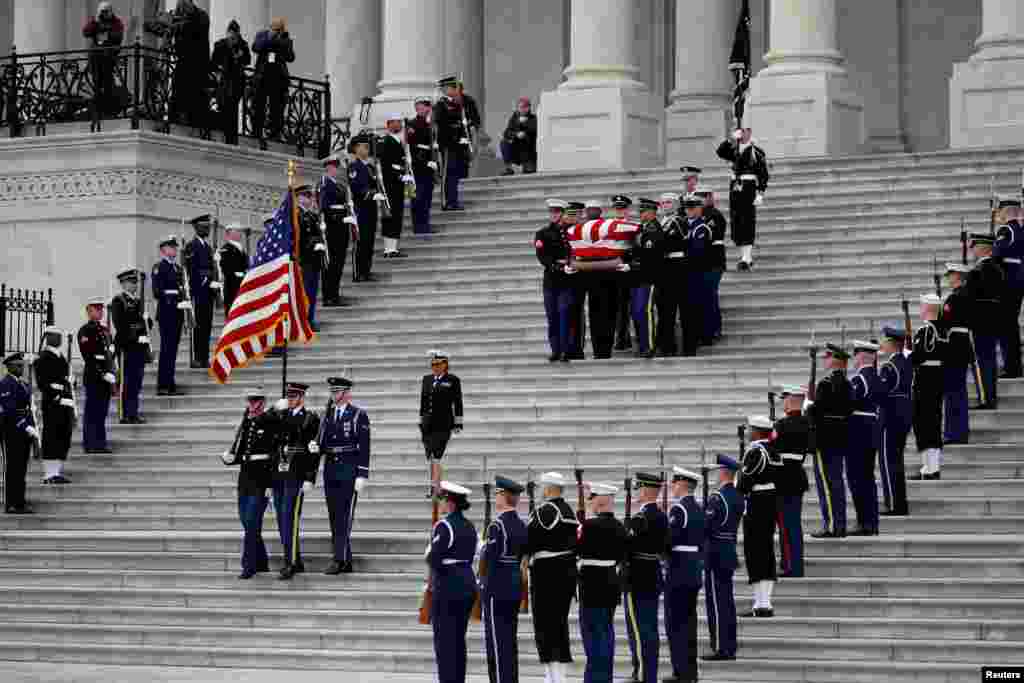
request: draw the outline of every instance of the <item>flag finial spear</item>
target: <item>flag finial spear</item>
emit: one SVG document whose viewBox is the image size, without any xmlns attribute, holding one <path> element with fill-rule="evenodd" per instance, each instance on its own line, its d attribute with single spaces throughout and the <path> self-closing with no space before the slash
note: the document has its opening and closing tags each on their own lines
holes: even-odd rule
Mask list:
<svg viewBox="0 0 1024 683">
<path fill-rule="evenodd" d="M 295 185 L 296 169 L 296 163 L 293 159 L 288 161 L 287 171 L 288 187 L 293 189 Z"/>
</svg>

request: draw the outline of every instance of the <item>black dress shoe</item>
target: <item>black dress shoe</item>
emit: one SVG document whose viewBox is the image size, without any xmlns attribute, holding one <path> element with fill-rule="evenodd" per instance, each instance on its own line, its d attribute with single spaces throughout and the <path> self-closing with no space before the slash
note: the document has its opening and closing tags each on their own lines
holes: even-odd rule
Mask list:
<svg viewBox="0 0 1024 683">
<path fill-rule="evenodd" d="M 353 573 L 353 565 L 351 562 L 347 562 L 342 565 L 341 569 L 341 573 L 350 574 L 348 573 Z"/>
<path fill-rule="evenodd" d="M 555 362 L 561 359 L 562 358 L 561 354 L 556 353 L 552 353 L 548 358 L 548 362 Z"/>
<path fill-rule="evenodd" d="M 999 379 L 1018 379 L 1022 378 L 1022 374 L 1019 372 L 1013 373 L 1005 372 L 1005 371 L 999 375 Z"/>
<path fill-rule="evenodd" d="M 614 350 L 623 351 L 631 349 L 632 345 L 629 340 L 620 340 L 615 343 Z"/>
<path fill-rule="evenodd" d="M 735 655 L 729 655 L 721 653 L 716 653 L 709 655 L 704 655 L 700 658 L 704 661 L 733 661 L 736 659 Z"/>
<path fill-rule="evenodd" d="M 177 387 L 175 387 L 168 390 L 168 396 L 183 396 L 187 394 L 184 391 Z"/>
<path fill-rule="evenodd" d="M 397 251 L 392 252 L 391 257 L 394 258 L 407 258 L 408 254 L 400 250 L 395 250 Z"/>
<path fill-rule="evenodd" d="M 740 613 L 737 615 L 742 618 L 750 618 L 757 617 L 759 610 L 753 609 L 746 612 Z"/>
<path fill-rule="evenodd" d="M 171 395 L 169 389 L 161 388 L 157 390 L 157 395 L 158 397 L 163 396 L 167 396 Z"/>
<path fill-rule="evenodd" d="M 240 580 L 246 580 L 250 579 L 258 573 L 252 569 L 245 569 L 236 577 Z"/>
<path fill-rule="evenodd" d="M 119 419 L 119 424 L 125 425 L 129 425 L 134 424 L 132 418 L 127 417 Z"/>
<path fill-rule="evenodd" d="M 133 423 L 139 425 L 145 424 L 148 422 L 147 421 L 144 417 L 140 416 L 135 416 L 133 419 Z"/>
<path fill-rule="evenodd" d="M 300 561 L 291 566 L 294 568 L 294 573 L 298 574 L 300 573 L 304 573 L 305 571 L 304 563 L 300 559 Z"/>
<path fill-rule="evenodd" d="M 294 566 L 289 565 L 284 566 L 279 573 L 278 578 L 280 580 L 290 580 L 296 573 Z"/>
<path fill-rule="evenodd" d="M 774 613 L 773 609 L 769 608 L 760 608 L 755 610 L 754 611 L 756 617 L 761 618 L 770 618 L 774 617 Z"/>
<path fill-rule="evenodd" d="M 100 454 L 111 454 L 114 452 L 108 447 L 103 447 L 101 448 L 93 449 L 93 453 Z"/>
<path fill-rule="evenodd" d="M 737 271 L 744 272 L 751 270 L 749 266 L 745 261 L 739 261 L 737 265 Z"/>
<path fill-rule="evenodd" d="M 336 561 L 332 561 L 328 567 L 323 573 L 326 575 L 339 575 L 342 571 L 342 564 Z"/>
<path fill-rule="evenodd" d="M 858 526 L 848 534 L 851 536 L 872 536 L 877 535 L 877 531 L 872 531 L 871 529 Z"/>
<path fill-rule="evenodd" d="M 571 361 L 571 356 L 568 354 L 562 354 L 560 358 L 561 363 L 562 362 L 567 363 Z"/>
<path fill-rule="evenodd" d="M 913 481 L 932 481 L 941 479 L 941 471 L 934 472 L 936 473 L 922 474 L 920 473 L 908 476 L 907 479 Z"/>
<path fill-rule="evenodd" d="M 821 531 L 810 534 L 811 537 L 817 539 L 833 539 L 842 537 L 838 533 L 826 530 Z"/>
</svg>

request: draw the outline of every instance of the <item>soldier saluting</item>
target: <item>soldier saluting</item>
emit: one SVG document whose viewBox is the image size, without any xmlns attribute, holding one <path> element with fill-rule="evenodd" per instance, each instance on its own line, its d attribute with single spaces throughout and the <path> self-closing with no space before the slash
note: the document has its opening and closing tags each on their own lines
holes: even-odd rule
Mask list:
<svg viewBox="0 0 1024 683">
<path fill-rule="evenodd" d="M 141 299 L 138 294 L 141 272 L 134 268 L 128 268 L 118 273 L 117 277 L 124 290 L 110 301 L 109 316 L 115 333 L 114 342 L 122 373 L 121 382 L 121 424 L 143 424 L 147 421 L 139 414 L 139 398 L 141 391 L 145 366 L 150 350 L 149 328 L 150 322 L 144 312 Z"/>
<path fill-rule="evenodd" d="M 629 534 L 627 559 L 628 575 L 623 596 L 626 614 L 627 633 L 633 665 L 633 679 L 645 683 L 658 683 L 657 671 L 659 658 L 658 607 L 664 584 L 661 568 L 661 561 L 665 553 L 668 535 L 668 517 L 658 506 L 658 498 L 663 482 L 660 476 L 637 471 L 635 481 L 640 508 L 626 523 Z"/>
<path fill-rule="evenodd" d="M 65 484 L 71 481 L 64 475 L 64 465 L 70 448 L 72 432 L 76 416 L 76 409 L 72 391 L 70 365 L 61 350 L 63 335 L 62 330 L 51 326 L 44 329 L 42 349 L 33 363 L 34 377 L 40 393 L 39 405 L 42 420 L 41 455 L 45 471 L 43 484 Z"/>
<path fill-rule="evenodd" d="M 762 204 L 769 177 L 765 152 L 752 141 L 752 131 L 749 127 L 734 130 L 733 140 L 724 140 L 717 149 L 717 155 L 724 160 L 732 163 L 732 181 L 730 187 L 730 221 L 733 242 L 741 249 L 741 258 L 736 267 L 741 271 L 749 271 L 753 264 L 752 253 L 756 237 L 756 207 Z"/>
<path fill-rule="evenodd" d="M 113 341 L 106 326 L 102 324 L 105 302 L 101 297 L 89 301 L 85 309 L 89 319 L 77 332 L 78 346 L 84 362 L 83 383 L 85 390 L 85 400 L 83 421 L 83 448 L 86 453 L 112 453 L 107 441 L 106 424 L 112 393 L 117 381 L 114 362 Z"/>
</svg>

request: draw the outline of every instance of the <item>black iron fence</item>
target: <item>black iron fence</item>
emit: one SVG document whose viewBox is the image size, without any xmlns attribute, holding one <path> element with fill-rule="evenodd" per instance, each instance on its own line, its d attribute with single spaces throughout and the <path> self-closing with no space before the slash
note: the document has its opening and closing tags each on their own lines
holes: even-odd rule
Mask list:
<svg viewBox="0 0 1024 683">
<path fill-rule="evenodd" d="M 179 99 L 183 96 L 174 89 L 187 83 L 192 94 L 199 78 L 200 104 L 190 109 L 201 112 L 200 120 L 187 121 L 207 138 L 221 126 L 218 103 L 219 74 L 215 69 L 206 74 L 175 75 L 178 61 L 171 50 L 145 47 L 137 39 L 132 46 L 24 54 L 13 51 L 0 63 L 0 131 L 6 128 L 11 137 L 21 136 L 29 129 L 36 135 L 45 135 L 49 126 L 63 123 L 88 122 L 92 131 L 102 130 L 104 120 L 130 120 L 132 129 L 138 129 L 143 121 L 156 122 L 156 130 L 169 133 L 173 124 L 186 122 Z M 268 98 L 260 98 L 254 70 L 247 67 L 241 95 L 240 135 L 259 140 L 283 143 L 294 148 L 298 155 L 313 154 L 324 157 L 344 135 L 342 124 L 331 119 L 329 82 L 293 77 L 288 78 L 282 122 L 278 131 L 258 130 L 253 121 L 268 121 L 273 118 L 265 109 L 264 116 L 256 116 L 255 102 L 270 106 Z"/>
<path fill-rule="evenodd" d="M 54 323 L 54 313 L 53 290 L 35 290 L 8 288 L 6 284 L 0 284 L 0 357 L 16 352 L 35 353 L 38 349 L 43 330 Z"/>
</svg>

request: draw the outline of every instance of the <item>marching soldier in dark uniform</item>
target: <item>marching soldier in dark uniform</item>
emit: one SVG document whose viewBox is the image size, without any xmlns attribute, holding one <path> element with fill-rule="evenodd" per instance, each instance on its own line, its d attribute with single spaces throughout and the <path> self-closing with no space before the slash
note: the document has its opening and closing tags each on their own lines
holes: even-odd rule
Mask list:
<svg viewBox="0 0 1024 683">
<path fill-rule="evenodd" d="M 430 568 L 433 593 L 431 614 L 437 670 L 439 683 L 464 683 L 466 676 L 467 649 L 466 636 L 471 613 L 477 593 L 476 579 L 472 566 L 479 540 L 473 524 L 465 517 L 464 512 L 469 509 L 469 489 L 452 482 L 443 481 L 440 485 L 440 495 L 446 514 L 434 527 L 431 542 L 427 548 L 425 559 Z"/>
<path fill-rule="evenodd" d="M 158 396 L 174 396 L 184 394 L 177 387 L 175 380 L 175 368 L 186 312 L 192 309 L 184 283 L 184 271 L 177 261 L 178 241 L 173 235 L 159 242 L 162 259 L 154 266 L 152 273 L 152 285 L 154 298 L 157 303 L 157 318 L 160 334 L 157 392 Z"/>
<path fill-rule="evenodd" d="M 685 314 L 683 321 L 683 356 L 695 356 L 700 344 L 711 336 L 708 324 L 712 293 L 709 283 L 709 274 L 715 269 L 715 256 L 712 246 L 713 238 L 711 230 L 704 221 L 703 214 L 704 201 L 702 197 L 692 194 L 684 198 L 682 203 L 686 214 L 686 255 L 687 275 Z"/>
<path fill-rule="evenodd" d="M 64 467 L 71 444 L 72 433 L 76 416 L 76 408 L 72 389 L 70 365 L 61 350 L 64 336 L 61 330 L 55 327 L 47 327 L 44 331 L 41 351 L 33 363 L 33 374 L 40 393 L 39 406 L 42 423 L 40 451 L 45 471 L 43 484 L 65 484 L 71 481 L 64 475 Z"/>
<path fill-rule="evenodd" d="M 549 344 L 551 349 L 550 361 L 570 361 L 570 347 L 571 313 L 573 298 L 573 288 L 570 280 L 571 276 L 565 272 L 569 262 L 570 248 L 562 218 L 567 205 L 563 200 L 549 199 L 547 203 L 551 220 L 547 226 L 537 231 L 534 243 L 537 259 L 543 267 L 543 292 Z"/>
<path fill-rule="evenodd" d="M 441 351 L 435 350 L 430 352 L 431 372 L 422 378 L 420 401 L 420 432 L 431 473 L 431 481 L 435 491 L 441 476 L 441 462 L 452 433 L 460 433 L 463 428 L 463 399 L 460 379 L 455 375 L 449 373 L 448 355 Z"/>
<path fill-rule="evenodd" d="M 318 192 L 319 206 L 326 230 L 326 242 L 331 258 L 323 274 L 323 307 L 342 306 L 341 285 L 350 239 L 350 224 L 355 220 L 349 215 L 348 198 L 348 184 L 338 182 L 338 173 L 341 161 L 337 155 L 331 155 L 324 160 L 325 171 L 320 181 Z"/>
<path fill-rule="evenodd" d="M 586 327 L 585 304 L 588 297 L 588 283 L 587 274 L 578 272 L 572 268 L 571 259 L 571 244 L 570 247 L 570 267 L 566 272 L 570 274 L 569 282 L 572 287 L 572 302 L 570 306 L 570 360 L 583 360 L 586 337 Z M 567 231 L 583 220 L 579 213 L 586 207 L 582 202 L 569 201 L 563 215 L 563 226 Z"/>
<path fill-rule="evenodd" d="M 418 236 L 431 234 L 430 213 L 435 183 L 435 175 L 439 170 L 435 155 L 438 148 L 431 119 L 432 103 L 429 98 L 420 98 L 415 101 L 416 117 L 407 122 L 406 137 L 412 159 L 412 171 L 416 187 L 416 195 L 411 204 L 411 211 L 414 234 Z"/>
<path fill-rule="evenodd" d="M 519 680 L 518 667 L 518 623 L 522 589 L 522 572 L 521 561 L 528 545 L 528 530 L 516 510 L 524 486 L 498 475 L 495 479 L 495 501 L 497 516 L 486 531 L 486 539 L 481 558 L 481 565 L 487 568 L 480 587 L 488 670 L 491 683 L 513 683 Z"/>
<path fill-rule="evenodd" d="M 904 455 L 907 438 L 912 426 L 912 414 L 911 389 L 913 382 L 913 366 L 904 353 L 904 331 L 896 327 L 886 326 L 882 328 L 880 350 L 888 356 L 879 368 L 879 376 L 882 386 L 881 392 L 882 398 L 881 453 L 879 459 L 879 468 L 886 511 L 880 514 L 887 516 L 908 515 Z"/>
<path fill-rule="evenodd" d="M 740 466 L 734 459 L 723 455 L 718 455 L 716 461 L 719 467 L 719 489 L 709 497 L 706 515 L 707 542 L 705 564 L 705 584 L 706 606 L 712 653 L 701 658 L 714 661 L 735 659 L 737 648 L 737 622 L 733 578 L 738 562 L 736 551 L 737 534 L 745 509 L 744 499 L 737 491 L 733 481 Z"/>
<path fill-rule="evenodd" d="M 715 193 L 708 188 L 698 187 L 695 194 L 704 199 L 703 217 L 705 223 L 711 231 L 712 236 L 710 262 L 710 269 L 705 273 L 709 302 L 705 327 L 709 336 L 700 342 L 704 345 L 711 345 L 722 336 L 722 321 L 719 292 L 721 280 L 727 267 L 725 238 L 727 229 L 727 223 L 725 217 L 715 204 Z"/>
<path fill-rule="evenodd" d="M 223 288 L 222 292 L 225 317 L 226 318 L 238 294 L 242 282 L 248 269 L 249 259 L 240 240 L 242 227 L 234 223 L 225 227 L 224 242 L 219 248 L 214 257 L 220 261 L 220 269 L 223 276 Z"/>
<path fill-rule="evenodd" d="M 638 342 L 637 353 L 649 358 L 653 356 L 655 348 L 654 286 L 661 274 L 664 256 L 664 233 L 656 215 L 656 206 L 652 210 L 650 200 L 640 199 L 640 215 L 642 226 L 638 234 L 628 263 L 630 270 L 626 277 L 630 286 L 631 313 Z"/>
<path fill-rule="evenodd" d="M 850 536 L 876 536 L 879 532 L 879 512 L 875 466 L 880 441 L 879 411 L 883 386 L 877 372 L 877 354 L 880 347 L 876 342 L 855 340 L 852 345 L 857 372 L 850 380 L 852 390 L 853 410 L 849 422 L 849 445 L 846 455 L 846 472 L 859 526 L 850 532 Z"/>
<path fill-rule="evenodd" d="M 323 482 L 331 526 L 333 553 L 333 561 L 324 573 L 330 575 L 352 572 L 351 532 L 358 495 L 364 488 L 369 476 L 371 436 L 370 422 L 366 411 L 351 402 L 353 381 L 346 377 L 328 377 L 328 387 L 333 399 L 326 410 L 318 438 L 308 446 L 311 453 L 321 455 L 323 463 Z"/>
<path fill-rule="evenodd" d="M 978 409 L 996 409 L 998 402 L 997 380 L 998 376 L 996 348 L 1001 331 L 1004 314 L 1003 298 L 1006 287 L 1006 278 L 1002 268 L 993 257 L 993 238 L 986 234 L 971 234 L 970 245 L 976 258 L 974 269 L 967 276 L 966 293 L 971 302 L 977 359 L 984 387 L 983 402 Z"/>
<path fill-rule="evenodd" d="M 662 356 L 677 356 L 676 322 L 678 316 L 684 327 L 684 340 L 686 332 L 688 311 L 686 306 L 687 298 L 688 269 L 686 255 L 688 228 L 683 216 L 675 216 L 665 220 L 662 226 L 664 235 L 663 246 L 664 260 L 659 280 L 655 285 L 655 296 L 657 312 L 657 348 Z"/>
<path fill-rule="evenodd" d="M 752 253 L 756 237 L 756 207 L 762 204 L 769 177 L 765 153 L 761 148 L 752 142 L 752 132 L 749 127 L 734 131 L 732 140 L 722 141 L 717 150 L 718 156 L 724 160 L 732 163 L 732 180 L 730 188 L 730 219 L 733 241 L 741 250 L 741 258 L 737 267 L 740 271 L 748 271 L 753 264 Z"/>
<path fill-rule="evenodd" d="M 999 202 L 1000 217 L 1005 222 L 997 228 L 993 255 L 1003 266 L 1006 278 L 1006 287 L 1003 293 L 1003 304 L 1005 311 L 1001 317 L 1003 324 L 1000 343 L 1003 352 L 1004 368 L 1001 378 L 1020 378 L 1022 374 L 1020 325 L 1019 321 L 1021 308 L 1024 297 L 1024 211 L 1021 206 L 1021 201 L 1016 199 L 1004 199 Z"/>
<path fill-rule="evenodd" d="M 4 470 L 4 489 L 5 514 L 30 514 L 35 512 L 25 499 L 27 469 L 32 447 L 40 442 L 41 437 L 33 417 L 31 407 L 31 387 L 22 378 L 25 368 L 24 353 L 11 353 L 2 360 L 7 373 L 0 381 L 0 436 L 2 443 Z"/>
<path fill-rule="evenodd" d="M 114 330 L 114 342 L 121 372 L 121 391 L 120 395 L 121 407 L 120 424 L 143 424 L 147 421 L 139 414 L 139 399 L 142 386 L 145 365 L 150 352 L 149 323 L 143 310 L 142 302 L 138 295 L 141 272 L 131 267 L 119 273 L 117 277 L 124 291 L 111 301 L 109 311 L 110 321 Z"/>
<path fill-rule="evenodd" d="M 239 466 L 237 489 L 239 515 L 244 534 L 241 559 L 241 573 L 238 578 L 244 580 L 252 578 L 255 574 L 269 571 L 268 555 L 262 534 L 264 515 L 268 501 L 267 495 L 273 486 L 272 454 L 275 449 L 276 432 L 267 426 L 256 423 L 264 413 L 266 396 L 261 387 L 247 394 L 247 407 L 244 412 L 231 447 L 222 454 L 222 460 L 226 466 Z"/>
<path fill-rule="evenodd" d="M 742 519 L 744 534 L 744 553 L 749 583 L 753 586 L 754 600 L 752 610 L 742 615 L 746 617 L 774 617 L 771 596 L 777 576 L 774 547 L 774 532 L 778 506 L 776 482 L 782 467 L 782 461 L 774 450 L 771 441 L 773 424 L 769 418 L 762 416 L 750 416 L 747 421 L 750 432 L 750 442 L 744 455 L 735 489 L 745 497 L 746 513 Z"/>
<path fill-rule="evenodd" d="M 918 450 L 922 460 L 922 467 L 919 474 L 908 478 L 916 480 L 941 479 L 942 445 L 943 362 L 948 352 L 947 337 L 939 319 L 941 314 L 942 300 L 935 294 L 927 294 L 921 297 L 921 315 L 922 323 L 914 333 L 913 344 L 910 360 L 914 368 L 913 381 L 913 428 Z"/>
<path fill-rule="evenodd" d="M 253 87 L 255 94 L 253 104 L 253 133 L 260 141 L 260 149 L 267 149 L 266 139 L 275 139 L 280 136 L 284 123 L 284 113 L 287 96 L 289 73 L 287 64 L 295 61 L 294 43 L 288 32 L 285 19 L 277 17 L 271 21 L 270 29 L 257 32 L 252 45 L 252 53 L 256 55 L 254 70 Z M 264 131 L 264 121 L 268 122 Z"/>
<path fill-rule="evenodd" d="M 782 578 L 802 578 L 804 574 L 802 512 L 804 495 L 810 488 L 804 465 L 806 454 L 816 452 L 813 426 L 809 418 L 803 415 L 802 408 L 806 393 L 805 387 L 784 387 L 782 391 L 784 417 L 775 422 L 774 429 L 775 433 L 774 448 L 783 465 L 778 472 L 776 485 L 779 508 L 779 529 Z"/>
<path fill-rule="evenodd" d="M 190 367 L 205 369 L 209 367 L 209 350 L 215 297 L 222 287 L 222 283 L 218 281 L 212 246 L 208 241 L 213 218 L 208 213 L 195 218 L 190 222 L 195 231 L 195 237 L 184 246 L 182 254 L 182 264 L 188 271 L 191 299 L 194 308 L 195 324 L 193 332 L 193 341 L 194 347 Z"/>
<path fill-rule="evenodd" d="M 471 162 L 475 133 L 482 123 L 475 100 L 463 92 L 463 83 L 456 77 L 450 76 L 440 80 L 437 86 L 444 89 L 446 94 L 434 105 L 434 113 L 440 150 L 443 158 L 444 172 L 443 198 L 442 206 L 443 210 L 462 210 L 461 181 L 468 176 Z"/>
<path fill-rule="evenodd" d="M 301 518 L 304 494 L 311 491 L 316 480 L 319 456 L 311 452 L 309 446 L 316 441 L 321 420 L 316 413 L 305 408 L 304 398 L 309 385 L 297 382 L 289 382 L 286 389 L 287 398 L 279 399 L 272 410 L 262 414 L 255 421 L 255 426 L 272 431 L 275 435 L 278 447 L 272 455 L 271 466 L 273 473 L 273 500 L 284 557 L 284 565 L 279 574 L 280 579 L 289 580 L 296 574 L 304 571 L 300 548 L 300 536 Z"/>
<path fill-rule="evenodd" d="M 626 559 L 629 546 L 629 537 L 625 526 L 615 517 L 613 512 L 614 496 L 618 489 L 611 485 L 596 483 L 590 487 L 589 499 L 591 516 L 581 524 L 578 545 L 579 569 L 579 620 L 583 644 L 587 659 L 584 678 L 587 683 L 611 683 L 613 676 L 615 645 L 614 613 L 621 600 L 622 586 L 618 568 Z"/>
<path fill-rule="evenodd" d="M 829 374 L 820 380 L 815 390 L 815 400 L 808 408 L 808 415 L 814 420 L 818 449 L 815 455 L 814 471 L 820 507 L 824 525 L 823 530 L 812 534 L 813 538 L 846 538 L 846 488 L 843 476 L 843 468 L 849 443 L 849 418 L 853 410 L 850 382 L 847 377 L 847 364 L 850 356 L 844 349 L 830 343 L 825 345 L 824 364 Z"/>
<path fill-rule="evenodd" d="M 398 246 L 401 237 L 405 198 L 405 183 L 411 179 L 408 174 L 412 171 L 406 170 L 405 146 L 402 138 L 403 118 L 400 114 L 391 114 L 386 121 L 387 134 L 377 139 L 376 154 L 380 167 L 383 184 L 390 206 L 390 217 L 381 217 L 381 233 L 385 242 L 383 258 L 398 258 L 407 256 Z"/>
<path fill-rule="evenodd" d="M 371 273 L 372 269 L 373 252 L 378 216 L 378 202 L 384 198 L 377 186 L 374 169 L 369 158 L 369 145 L 370 139 L 367 135 L 359 134 L 350 141 L 349 150 L 355 155 L 348 167 L 348 181 L 358 224 L 358 239 L 356 243 L 355 282 L 366 282 L 374 279 Z"/>
<path fill-rule="evenodd" d="M 631 318 L 631 292 L 632 288 L 631 281 L 627 278 L 621 278 L 616 294 L 615 303 L 615 350 L 623 351 L 631 348 L 632 344 L 629 331 Z M 631 198 L 621 195 L 612 196 L 613 220 L 630 221 L 630 207 L 632 203 Z M 592 219 L 589 210 L 580 222 Z"/>
<path fill-rule="evenodd" d="M 114 358 L 113 342 L 108 329 L 102 322 L 105 304 L 102 298 L 89 300 L 86 309 L 89 321 L 79 329 L 77 334 L 79 350 L 84 363 L 83 380 L 85 399 L 83 421 L 83 448 L 86 453 L 112 453 L 107 441 L 106 422 L 113 390 L 117 383 Z"/>
<path fill-rule="evenodd" d="M 295 188 L 295 192 L 299 205 L 300 235 L 299 256 L 302 269 L 304 287 L 309 303 L 308 315 L 311 327 L 314 331 L 319 331 L 320 327 L 316 315 L 316 306 L 320 285 L 320 280 L 327 258 L 327 251 L 323 232 L 320 227 L 320 218 L 315 209 L 312 187 L 306 183 Z"/>
<path fill-rule="evenodd" d="M 626 523 L 629 539 L 623 590 L 623 599 L 626 615 L 627 634 L 633 665 L 633 679 L 645 683 L 659 683 L 657 672 L 659 656 L 658 607 L 664 586 L 661 564 L 668 542 L 668 518 L 658 505 L 658 498 L 663 482 L 660 476 L 637 471 L 635 478 L 635 487 L 640 508 Z"/>
<path fill-rule="evenodd" d="M 579 522 L 563 495 L 568 482 L 559 472 L 548 472 L 541 475 L 540 482 L 545 502 L 536 509 L 529 519 L 527 553 L 530 557 L 530 588 L 535 640 L 540 662 L 545 668 L 545 681 L 564 682 L 566 665 L 572 662 L 570 647 L 568 616 L 572 600 L 576 593 L 577 572 L 576 550 Z"/>
<path fill-rule="evenodd" d="M 705 512 L 692 495 L 701 477 L 694 472 L 673 466 L 672 496 L 675 501 L 670 508 L 668 515 L 668 531 L 665 600 L 665 628 L 670 651 L 673 674 L 671 678 L 663 679 L 664 683 L 696 683 L 698 675 L 698 636 L 697 599 L 703 582 L 705 529 Z"/>
<path fill-rule="evenodd" d="M 974 347 L 971 329 L 971 303 L 964 285 L 971 268 L 964 264 L 946 263 L 946 273 L 951 289 L 944 302 L 941 323 L 947 335 L 947 354 L 943 361 L 944 429 L 944 444 L 966 444 L 969 440 L 968 396 L 966 379 L 968 367 L 974 365 Z"/>
</svg>

